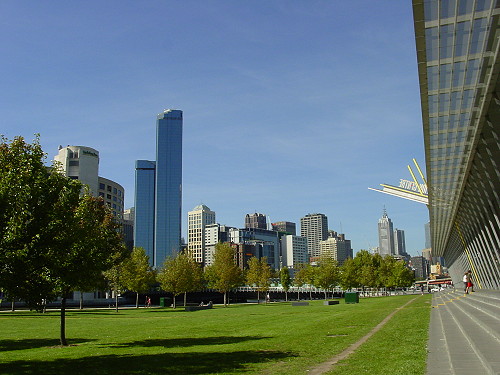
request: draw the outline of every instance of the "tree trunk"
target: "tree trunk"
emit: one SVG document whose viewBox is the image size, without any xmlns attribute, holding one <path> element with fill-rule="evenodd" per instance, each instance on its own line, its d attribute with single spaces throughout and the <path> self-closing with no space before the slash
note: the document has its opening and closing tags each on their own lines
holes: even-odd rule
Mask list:
<svg viewBox="0 0 500 375">
<path fill-rule="evenodd" d="M 224 307 L 227 307 L 227 293 L 228 292 L 224 291 Z"/>
<path fill-rule="evenodd" d="M 258 294 L 258 300 L 257 298 L 258 301 L 258 305 L 260 302 L 260 292 L 261 291 L 257 290 Z"/>
<path fill-rule="evenodd" d="M 62 346 L 68 346 L 65 334 L 65 315 L 66 301 L 66 297 L 63 297 L 61 301 L 61 314 L 60 319 L 60 342 Z"/>
<path fill-rule="evenodd" d="M 115 294 L 115 309 L 117 313 L 118 311 L 118 294 L 116 289 Z"/>
<path fill-rule="evenodd" d="M 287 291 L 285 291 L 285 296 L 287 302 L 288 300 Z"/>
<path fill-rule="evenodd" d="M 173 294 L 173 307 L 175 310 L 176 306 L 176 296 L 177 295 Z"/>
<path fill-rule="evenodd" d="M 80 292 L 80 305 L 79 309 L 82 310 L 83 308 L 83 292 Z"/>
<path fill-rule="evenodd" d="M 300 290 L 298 290 L 297 293 L 297 300 L 300 300 Z"/>
<path fill-rule="evenodd" d="M 11 311 L 15 311 L 15 302 L 14 299 L 11 303 Z"/>
<path fill-rule="evenodd" d="M 325 300 L 327 300 L 327 290 L 324 290 Z"/>
<path fill-rule="evenodd" d="M 312 300 L 312 288 L 309 288 L 310 296 L 310 300 Z"/>
<path fill-rule="evenodd" d="M 185 292 L 184 295 L 184 307 L 186 307 L 187 297 L 187 292 Z"/>
<path fill-rule="evenodd" d="M 136 292 L 136 308 L 140 307 L 139 306 L 139 292 Z"/>
</svg>

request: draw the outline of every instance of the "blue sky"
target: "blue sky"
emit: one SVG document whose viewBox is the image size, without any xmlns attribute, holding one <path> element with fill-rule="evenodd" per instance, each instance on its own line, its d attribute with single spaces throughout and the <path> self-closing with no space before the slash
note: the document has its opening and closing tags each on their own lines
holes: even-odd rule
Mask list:
<svg viewBox="0 0 500 375">
<path fill-rule="evenodd" d="M 328 216 L 330 229 L 346 233 L 355 251 L 378 245 L 377 223 L 385 207 L 396 228 L 405 230 L 409 254 L 417 255 L 424 246 L 424 223 L 429 220 L 426 206 L 367 190 L 381 183 L 398 184 L 400 178 L 411 179 L 406 167 L 414 157 L 424 166 L 422 129 L 411 1 L 368 1 L 191 0 L 177 1 L 0 1 L 0 133 L 11 139 L 19 134 L 31 141 L 34 133 L 41 133 L 41 144 L 51 160 L 60 145 L 85 145 L 100 151 L 100 175 L 118 182 L 126 189 L 126 207 L 133 206 L 135 159 L 154 159 L 156 115 L 169 107 L 184 111 L 183 235 L 186 231 L 187 212 L 202 202 L 216 212 L 219 223 L 242 227 L 246 213 L 259 212 L 269 215 L 271 221 L 299 221 L 305 214 L 320 212 Z"/>
</svg>

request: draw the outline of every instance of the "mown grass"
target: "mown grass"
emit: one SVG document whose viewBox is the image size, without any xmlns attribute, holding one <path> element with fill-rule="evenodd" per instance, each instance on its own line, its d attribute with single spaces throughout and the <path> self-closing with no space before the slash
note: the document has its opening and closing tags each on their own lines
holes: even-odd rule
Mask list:
<svg viewBox="0 0 500 375">
<path fill-rule="evenodd" d="M 235 305 L 225 308 L 216 306 L 213 310 L 186 312 L 181 309 L 158 309 L 122 310 L 118 313 L 108 310 L 70 311 L 67 317 L 67 336 L 71 347 L 58 347 L 59 319 L 58 311 L 45 314 L 25 312 L 0 312 L 0 373 L 6 374 L 232 374 L 244 372 L 248 374 L 299 374 L 340 352 L 366 334 L 391 312 L 415 296 L 395 296 L 390 297 L 361 299 L 361 303 L 324 306 L 321 301 L 313 301 L 310 306 L 293 307 L 284 303 L 264 305 Z M 429 298 L 417 296 L 417 300 L 397 313 L 384 329 L 372 338 L 382 340 L 366 353 L 372 341 L 367 342 L 359 351 L 360 360 L 371 362 L 374 356 L 373 350 L 381 350 L 386 359 L 394 353 L 406 358 L 407 354 L 401 347 L 408 346 L 411 353 L 425 351 L 425 344 L 419 336 L 427 337 L 428 318 L 430 311 Z M 412 363 L 404 362 L 404 367 L 425 368 L 425 357 L 414 355 Z M 338 374 L 355 365 L 340 366 Z M 418 374 L 424 372 L 403 372 L 407 374 Z M 416 327 L 419 331 L 413 336 L 412 332 Z"/>
</svg>

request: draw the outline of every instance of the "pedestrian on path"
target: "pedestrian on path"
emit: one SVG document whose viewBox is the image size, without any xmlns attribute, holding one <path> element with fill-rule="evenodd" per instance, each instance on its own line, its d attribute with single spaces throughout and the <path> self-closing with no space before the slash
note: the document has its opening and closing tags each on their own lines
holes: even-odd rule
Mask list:
<svg viewBox="0 0 500 375">
<path fill-rule="evenodd" d="M 472 273 L 470 269 L 468 272 L 468 290 L 470 287 L 470 291 L 473 292 L 474 292 L 474 284 L 472 282 Z"/>
<path fill-rule="evenodd" d="M 467 294 L 468 294 L 468 274 L 469 273 L 465 272 L 463 277 L 464 289 L 464 293 Z"/>
</svg>

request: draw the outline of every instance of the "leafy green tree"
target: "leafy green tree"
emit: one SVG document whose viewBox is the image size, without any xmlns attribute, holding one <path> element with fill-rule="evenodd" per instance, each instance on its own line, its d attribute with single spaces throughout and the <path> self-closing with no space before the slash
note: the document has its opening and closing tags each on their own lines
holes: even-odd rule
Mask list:
<svg viewBox="0 0 500 375">
<path fill-rule="evenodd" d="M 310 299 L 312 299 L 312 289 L 311 289 L 314 284 L 315 270 L 313 266 L 309 264 L 299 264 L 297 267 L 297 271 L 294 278 L 294 284 L 299 287 L 306 285 L 310 288 L 309 289 Z"/>
<path fill-rule="evenodd" d="M 288 301 L 288 289 L 289 291 L 291 284 L 292 286 L 292 281 L 288 267 L 284 266 L 280 271 L 280 281 L 282 286 L 285 293 L 286 301 Z"/>
<path fill-rule="evenodd" d="M 122 283 L 125 288 L 136 293 L 136 308 L 139 308 L 139 293 L 146 292 L 155 281 L 156 275 L 149 263 L 149 259 L 143 247 L 134 247 L 129 257 L 124 260 L 122 271 Z"/>
<path fill-rule="evenodd" d="M 103 272 L 103 276 L 107 281 L 110 288 L 113 292 L 115 299 L 115 311 L 118 312 L 118 296 L 124 289 L 122 275 L 123 277 L 123 268 L 124 262 L 128 256 L 118 252 L 111 255 L 111 259 L 113 260 L 113 265 L 108 269 Z"/>
<path fill-rule="evenodd" d="M 354 262 L 358 270 L 358 282 L 363 288 L 368 287 L 375 287 L 377 283 L 377 275 L 376 270 L 374 266 L 373 259 L 373 255 L 366 250 L 361 250 L 355 255 Z"/>
<path fill-rule="evenodd" d="M 203 282 L 201 267 L 196 263 L 190 254 L 186 253 L 180 253 L 175 257 L 171 257 L 167 258 L 157 277 L 162 289 L 173 294 L 173 307 L 176 308 L 176 296 L 192 291 L 201 289 Z"/>
<path fill-rule="evenodd" d="M 267 257 L 263 257 L 260 259 L 253 257 L 248 260 L 248 269 L 246 275 L 246 280 L 248 285 L 253 285 L 256 289 L 258 293 L 258 302 L 260 299 L 260 292 L 264 292 L 268 290 L 270 285 L 271 269 L 267 261 Z"/>
<path fill-rule="evenodd" d="M 316 287 L 324 290 L 325 298 L 327 300 L 327 290 L 332 288 L 336 286 L 339 282 L 340 277 L 340 273 L 339 269 L 338 262 L 331 257 L 327 256 L 320 257 L 319 266 L 315 269 L 314 280 L 313 282 Z"/>
<path fill-rule="evenodd" d="M 123 250 L 123 244 L 115 223 L 102 201 L 89 195 L 83 190 L 80 182 L 68 178 L 59 173 L 55 164 L 51 172 L 44 164 L 46 157 L 41 148 L 38 136 L 32 144 L 26 143 L 22 137 L 17 137 L 10 142 L 2 136 L 0 143 L 0 285 L 10 298 L 23 300 L 32 308 L 39 310 L 43 309 L 43 300 L 53 301 L 57 296 L 61 296 L 61 309 L 60 340 L 62 345 L 67 345 L 65 333 L 65 317 L 66 299 L 71 290 L 84 290 L 93 286 L 101 277 L 102 272 L 113 264 L 109 254 Z"/>
<path fill-rule="evenodd" d="M 345 290 L 349 290 L 353 288 L 356 288 L 360 286 L 359 281 L 358 273 L 358 269 L 354 259 L 349 258 L 344 261 L 341 267 L 340 272 L 341 270 L 340 278 L 339 282 L 342 289 Z"/>
<path fill-rule="evenodd" d="M 227 243 L 218 243 L 215 248 L 214 259 L 213 264 L 205 268 L 205 276 L 208 282 L 208 287 L 215 289 L 224 294 L 224 306 L 227 307 L 227 292 L 239 286 L 243 285 L 244 281 L 244 276 L 242 270 L 237 266 L 235 258 L 235 250 Z"/>
</svg>

